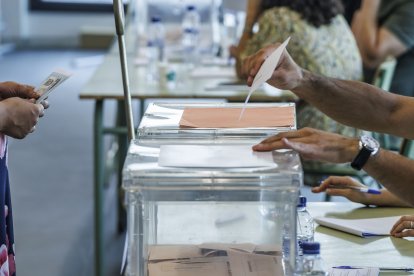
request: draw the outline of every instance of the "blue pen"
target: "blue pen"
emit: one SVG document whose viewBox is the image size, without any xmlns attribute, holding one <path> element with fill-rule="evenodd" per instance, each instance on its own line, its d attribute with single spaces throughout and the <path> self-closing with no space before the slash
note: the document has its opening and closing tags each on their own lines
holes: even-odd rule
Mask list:
<svg viewBox="0 0 414 276">
<path fill-rule="evenodd" d="M 399 271 L 410 272 L 414 271 L 414 268 L 406 267 L 379 267 L 379 270 L 382 271 Z M 349 266 L 336 266 L 332 268 L 341 269 L 363 269 L 368 267 Z"/>
<path fill-rule="evenodd" d="M 349 189 L 358 191 L 362 193 L 377 194 L 381 194 L 381 191 L 374 189 L 362 187 L 345 186 L 337 185 L 329 185 L 328 188 L 337 189 Z"/>
</svg>

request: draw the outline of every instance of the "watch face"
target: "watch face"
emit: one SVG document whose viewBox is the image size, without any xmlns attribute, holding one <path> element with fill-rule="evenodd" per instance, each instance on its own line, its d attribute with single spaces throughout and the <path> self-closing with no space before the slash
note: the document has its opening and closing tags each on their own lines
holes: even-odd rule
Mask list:
<svg viewBox="0 0 414 276">
<path fill-rule="evenodd" d="M 373 138 L 370 136 L 365 135 L 361 136 L 360 140 L 362 144 L 362 146 L 366 147 L 368 150 L 372 151 L 372 154 L 375 154 L 378 150 L 380 146 L 378 141 L 377 141 Z"/>
</svg>

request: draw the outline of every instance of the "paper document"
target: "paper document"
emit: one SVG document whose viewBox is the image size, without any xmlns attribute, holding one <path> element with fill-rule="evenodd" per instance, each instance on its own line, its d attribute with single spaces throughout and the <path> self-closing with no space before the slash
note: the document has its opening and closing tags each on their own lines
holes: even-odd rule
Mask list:
<svg viewBox="0 0 414 276">
<path fill-rule="evenodd" d="M 236 73 L 234 68 L 232 67 L 196 67 L 191 73 L 191 77 L 194 78 L 236 78 Z"/>
<path fill-rule="evenodd" d="M 325 217 L 316 217 L 315 220 L 318 224 L 331 228 L 352 234 L 362 237 L 381 236 L 389 236 L 391 228 L 395 223 L 401 216 L 395 216 L 391 217 L 374 218 L 362 219 L 345 219 Z"/>
<path fill-rule="evenodd" d="M 229 276 L 227 261 L 227 257 L 219 257 L 215 258 L 210 258 L 192 259 L 185 261 L 167 261 L 155 263 L 148 263 L 148 271 L 150 276 L 192 276 L 196 275 L 201 276 L 208 276 L 212 275 L 219 276 Z"/>
<path fill-rule="evenodd" d="M 211 276 L 280 276 L 284 275 L 281 252 L 270 251 L 261 253 L 252 250 L 263 246 L 258 245 L 218 244 L 208 244 L 206 249 L 203 244 L 198 246 L 193 245 L 155 246 L 151 246 L 148 261 L 148 272 L 149 276 Z M 248 251 L 244 250 L 247 245 Z"/>
<path fill-rule="evenodd" d="M 257 73 L 249 90 L 249 94 L 246 98 L 244 107 L 240 113 L 239 119 L 241 119 L 243 116 L 245 108 L 253 92 L 257 90 L 261 85 L 271 78 L 272 75 L 279 62 L 280 58 L 290 39 L 290 36 L 265 60 Z"/>
<path fill-rule="evenodd" d="M 366 268 L 331 268 L 329 271 L 329 276 L 378 276 L 381 269 L 372 267 L 368 267 Z"/>
<path fill-rule="evenodd" d="M 60 69 L 53 72 L 44 80 L 40 86 L 35 89 L 35 93 L 36 92 L 40 94 L 40 96 L 36 101 L 37 104 L 41 102 L 47 98 L 50 93 L 51 92 L 57 87 L 60 85 L 67 79 L 71 76 L 71 73 L 66 72 Z"/>
<path fill-rule="evenodd" d="M 281 276 L 285 275 L 283 271 L 282 259 L 281 256 L 271 256 L 256 254 L 249 253 L 233 250 L 228 250 L 227 253 L 232 276 L 236 275 L 241 276 Z"/>
<path fill-rule="evenodd" d="M 179 124 L 182 127 L 209 128 L 238 128 L 261 127 L 290 127 L 295 125 L 295 111 L 294 106 L 286 106 L 282 107 L 264 107 L 246 108 L 245 115 L 240 121 L 239 118 L 241 108 L 193 108 L 185 109 Z"/>
<path fill-rule="evenodd" d="M 160 148 L 160 153 L 158 162 L 159 166 L 174 167 L 180 167 L 215 168 L 265 167 L 276 166 L 273 160 L 272 152 L 254 152 L 251 147 L 251 145 L 195 145 L 162 145 Z"/>
</svg>

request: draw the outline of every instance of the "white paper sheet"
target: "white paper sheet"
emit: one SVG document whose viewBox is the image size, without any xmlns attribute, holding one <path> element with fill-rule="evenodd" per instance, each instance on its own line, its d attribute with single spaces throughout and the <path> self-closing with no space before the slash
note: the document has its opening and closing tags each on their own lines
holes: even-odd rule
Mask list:
<svg viewBox="0 0 414 276">
<path fill-rule="evenodd" d="M 217 168 L 232 168 L 263 167 L 276 166 L 273 160 L 272 152 L 254 152 L 251 145 L 170 145 L 162 145 L 160 149 L 160 154 L 158 162 L 159 166 L 174 167 L 180 167 Z"/>
<path fill-rule="evenodd" d="M 236 78 L 236 73 L 234 68 L 232 67 L 196 67 L 191 73 L 191 77 L 194 78 Z"/>
<path fill-rule="evenodd" d="M 389 236 L 391 228 L 400 217 L 401 216 L 395 216 L 391 217 L 374 218 L 364 219 L 346 219 L 323 217 L 316 217 L 315 220 L 318 224 L 338 230 L 342 231 L 362 237 L 379 236 Z"/>
<path fill-rule="evenodd" d="M 246 98 L 244 107 L 241 112 L 240 115 L 240 120 L 242 118 L 245 108 L 253 92 L 255 91 L 261 86 L 268 80 L 270 79 L 273 73 L 279 62 L 280 58 L 290 39 L 290 37 L 288 37 L 269 57 L 265 60 L 257 73 L 249 90 L 249 94 Z"/>
</svg>

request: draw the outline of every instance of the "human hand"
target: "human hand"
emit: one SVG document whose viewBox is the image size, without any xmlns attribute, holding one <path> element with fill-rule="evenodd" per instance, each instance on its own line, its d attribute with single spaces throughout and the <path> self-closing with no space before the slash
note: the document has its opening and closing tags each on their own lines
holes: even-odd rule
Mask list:
<svg viewBox="0 0 414 276">
<path fill-rule="evenodd" d="M 320 185 L 312 188 L 312 193 L 317 193 L 326 192 L 326 194 L 333 196 L 342 196 L 353 202 L 360 203 L 368 205 L 370 204 L 374 204 L 374 200 L 373 197 L 378 197 L 381 195 L 375 195 L 364 193 L 354 190 L 350 189 L 346 189 L 346 187 L 366 188 L 366 186 L 355 180 L 350 177 L 332 176 L 322 181 Z M 341 187 L 336 190 L 335 186 Z"/>
<path fill-rule="evenodd" d="M 274 71 L 272 76 L 267 82 L 271 85 L 277 88 L 284 90 L 293 90 L 298 87 L 299 87 L 303 78 L 303 73 L 302 68 L 297 65 L 286 50 L 284 50 L 281 56 L 278 64 Z M 273 44 L 261 49 L 257 53 L 246 58 L 243 63 L 241 72 L 245 75 L 248 76 L 247 81 L 248 86 L 251 86 L 255 77 L 266 58 L 271 55 L 280 44 L 281 43 L 276 43 L 278 44 Z"/>
<path fill-rule="evenodd" d="M 34 87 L 27 85 L 21 84 L 14 82 L 9 81 L 5 82 L 0 82 L 0 101 L 6 99 L 13 97 L 18 97 L 24 99 L 37 99 L 40 95 L 34 91 Z"/>
<path fill-rule="evenodd" d="M 239 58 L 240 53 L 239 49 L 236 45 L 232 45 L 229 47 L 229 51 L 230 57 Z"/>
<path fill-rule="evenodd" d="M 23 138 L 28 134 L 34 131 L 39 118 L 44 115 L 44 108 L 42 104 L 35 104 L 33 100 L 29 100 L 21 99 L 17 97 L 13 97 L 4 100 L 0 102 L 0 132 L 8 136 L 19 139 Z"/>
<path fill-rule="evenodd" d="M 269 151 L 279 149 L 291 149 L 296 151 L 305 159 L 322 161 L 334 163 L 344 163 L 352 161 L 359 151 L 359 144 L 358 140 L 354 138 L 350 138 L 336 134 L 322 131 L 310 128 L 303 128 L 298 130 L 280 133 L 264 140 L 258 144 L 253 146 L 253 150 L 258 151 Z"/>
<path fill-rule="evenodd" d="M 390 232 L 391 235 L 395 237 L 400 238 L 414 236 L 414 215 L 405 215 L 407 216 L 403 216 L 395 223 Z"/>
</svg>

